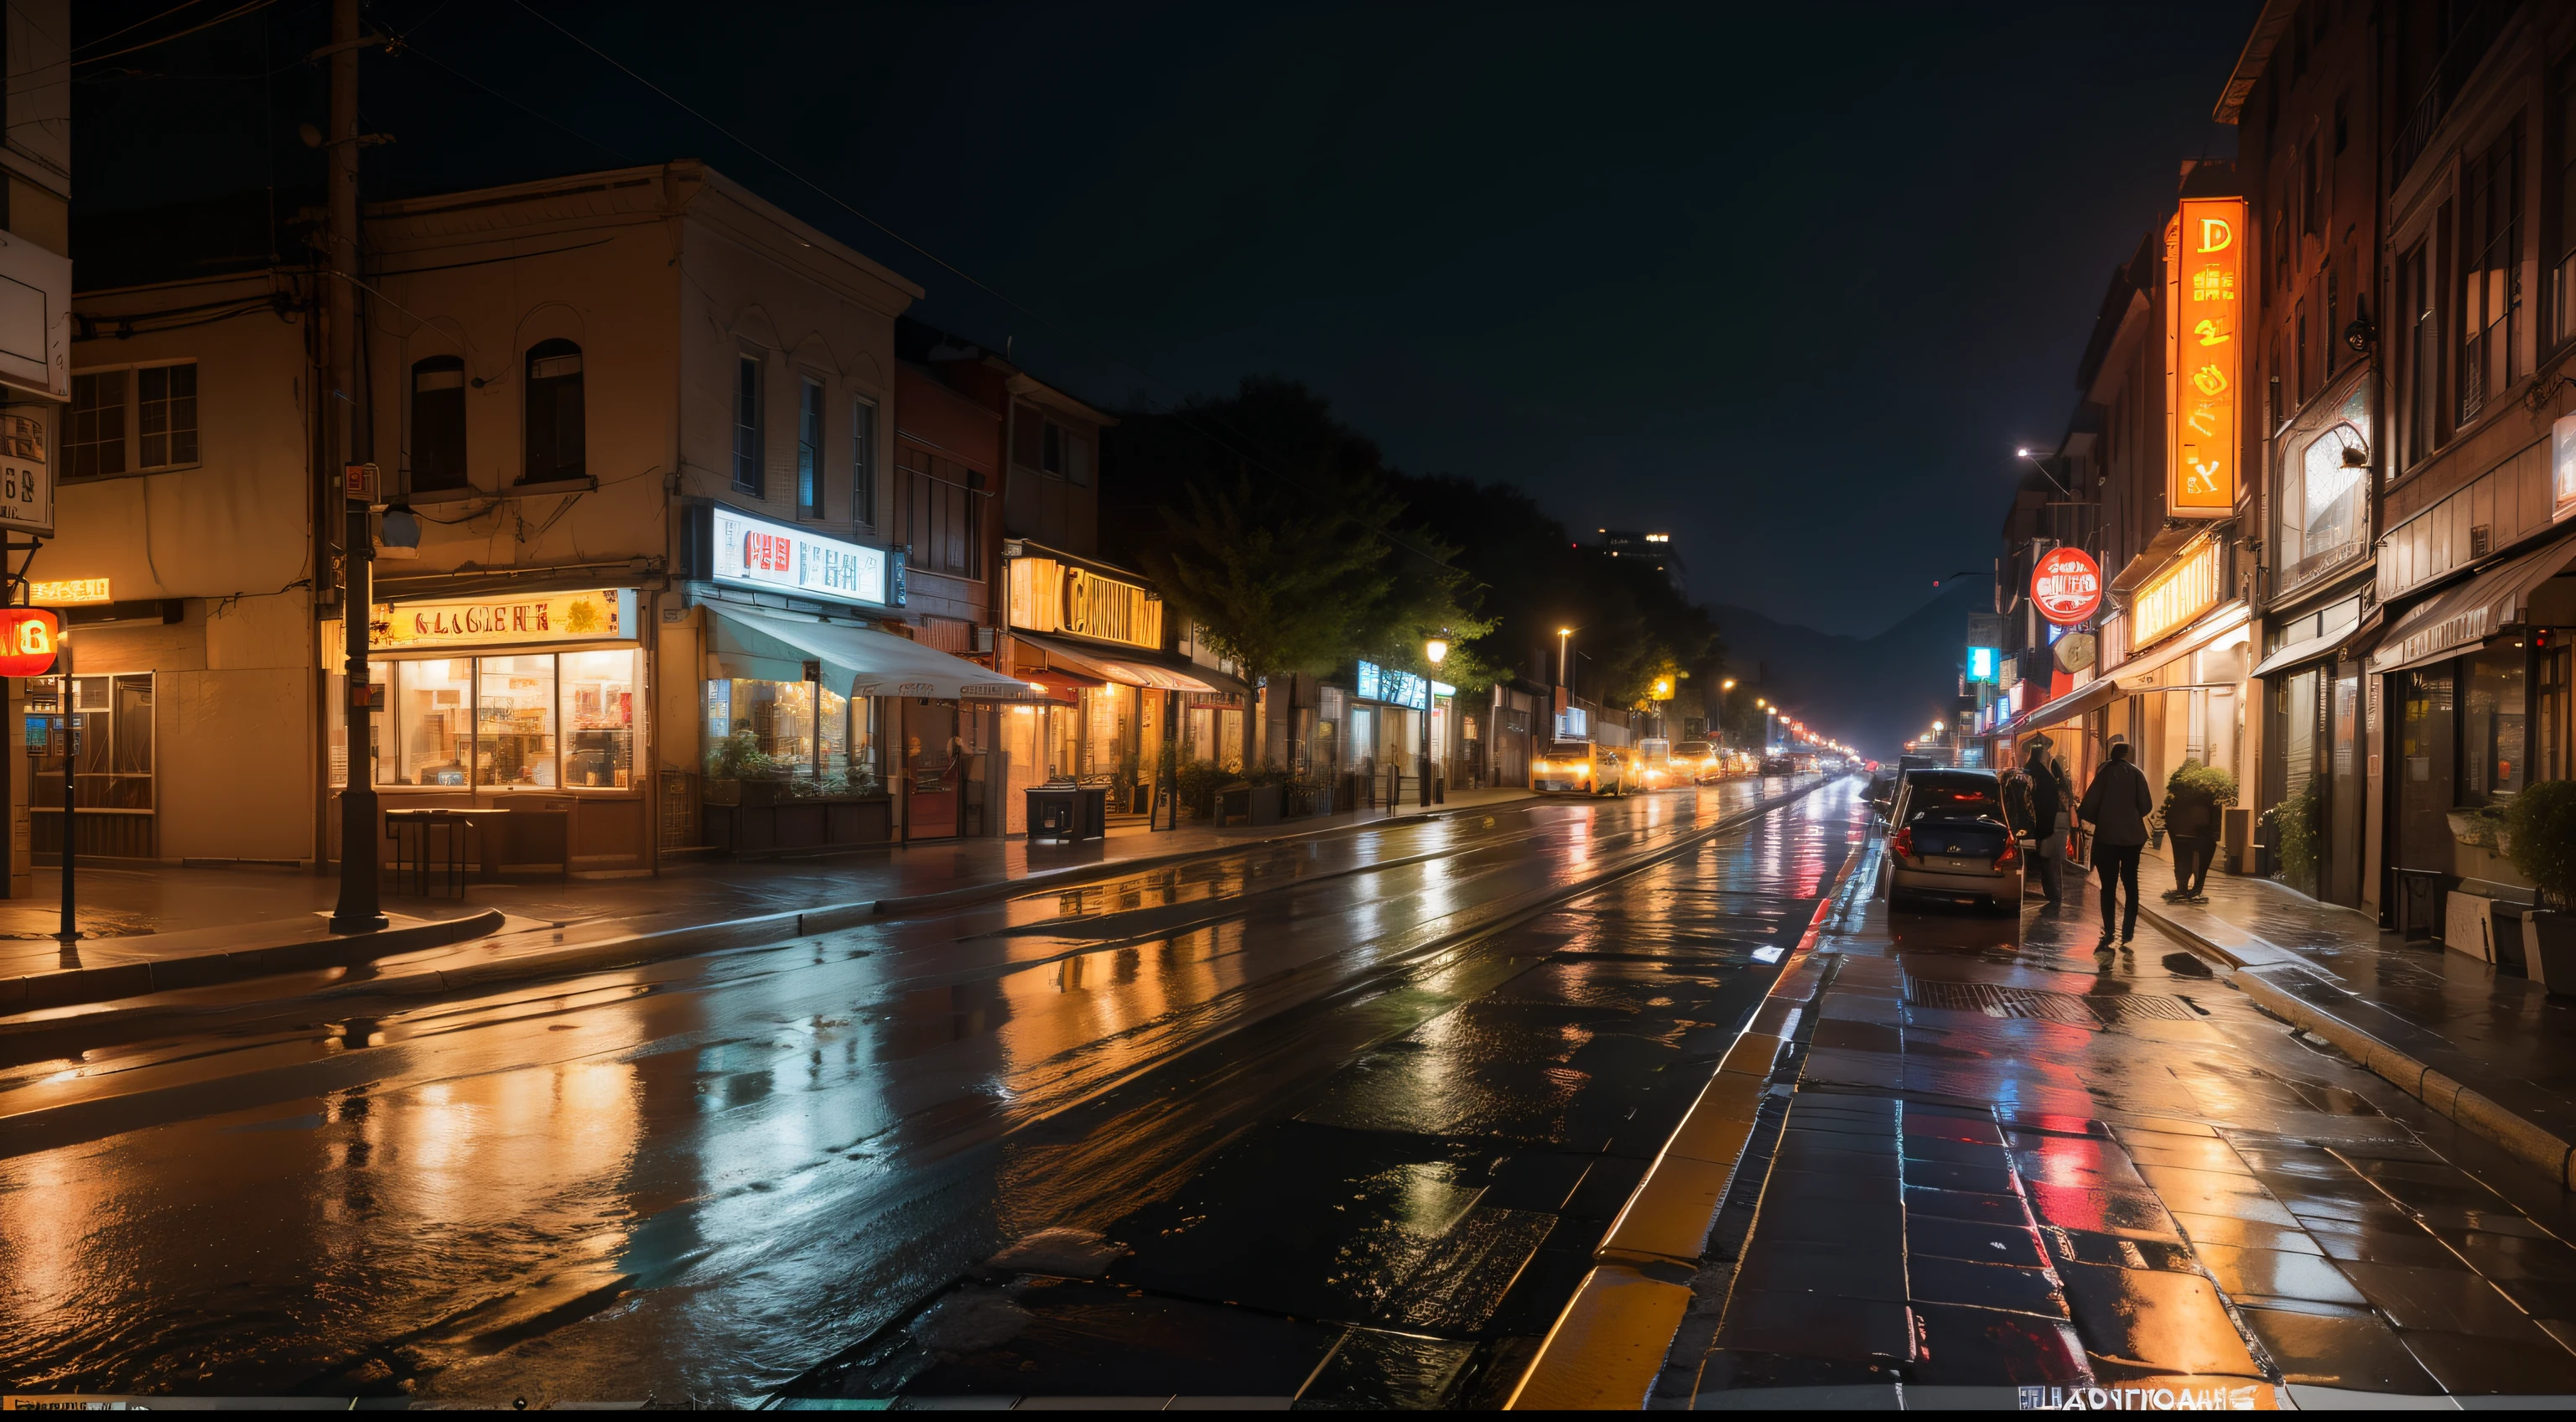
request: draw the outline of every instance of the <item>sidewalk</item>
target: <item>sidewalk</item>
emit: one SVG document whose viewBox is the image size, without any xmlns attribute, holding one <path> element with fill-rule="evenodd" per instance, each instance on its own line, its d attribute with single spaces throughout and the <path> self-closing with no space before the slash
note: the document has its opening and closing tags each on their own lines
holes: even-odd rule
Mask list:
<svg viewBox="0 0 2576 1422">
<path fill-rule="evenodd" d="M 2269 1011 L 2319 1036 L 2451 1119 L 2494 1139 L 2565 1185 L 2576 1184 L 2576 1002 L 2551 997 L 2540 985 L 2434 943 L 2406 943 L 2359 911 L 2323 904 L 2271 881 L 2213 874 L 2206 883 L 2207 905 L 2167 904 L 2157 897 L 2171 882 L 2142 874 L 2143 914 L 2187 942 L 2235 967 L 2234 982 Z"/>
<path fill-rule="evenodd" d="M 0 1012 L 129 998 L 183 981 L 195 985 L 364 961 L 469 939 L 551 957 L 566 942 L 590 943 L 592 953 L 615 953 L 618 944 L 662 939 L 656 957 L 701 938 L 726 947 L 743 932 L 794 935 L 822 921 L 882 916 L 1000 897 L 1117 868 L 1141 868 L 1261 844 L 1421 822 L 1426 813 L 1409 806 L 1254 826 L 1123 834 L 1074 846 L 969 839 L 808 859 L 686 864 L 654 877 L 470 885 L 464 898 L 387 894 L 382 905 L 393 925 L 387 934 L 335 939 L 321 925 L 337 899 L 337 880 L 290 868 L 83 868 L 76 877 L 82 944 L 67 954 L 53 938 L 60 907 L 41 898 L 0 904 L 0 989 Z M 1532 799 L 1524 789 L 1455 792 L 1430 817 Z"/>
</svg>

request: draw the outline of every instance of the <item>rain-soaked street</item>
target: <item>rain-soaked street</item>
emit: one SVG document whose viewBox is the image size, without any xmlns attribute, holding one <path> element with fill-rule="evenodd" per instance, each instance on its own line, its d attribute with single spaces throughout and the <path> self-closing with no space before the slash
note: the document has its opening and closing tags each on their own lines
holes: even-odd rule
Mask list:
<svg viewBox="0 0 2576 1422">
<path fill-rule="evenodd" d="M 148 1044 L 12 1068 L 0 1086 L 0 1372 L 19 1384 L 110 1391 L 413 1393 L 422 1397 L 754 1401 L 899 1318 L 1008 1242 L 1047 1228 L 1103 1228 L 1155 1203 L 1188 1202 L 1229 1141 L 1258 1145 L 1292 1117 L 1349 1143 L 1336 1155 L 1278 1141 L 1306 1168 L 1380 1193 L 1332 1214 L 1396 1231 L 1320 1272 L 1246 1253 L 1235 1299 L 1268 1274 L 1310 1318 L 1388 1306 L 1449 1225 L 1486 1228 L 1484 1164 L 1451 1155 L 1483 1137 L 1558 1142 L 1568 1218 L 1606 1216 L 1659 1140 L 1656 1071 L 1704 1055 L 1736 1025 L 1712 1015 L 1760 994 L 1742 967 L 1841 856 L 1853 794 L 1841 784 L 1618 888 L 1621 897 L 1672 895 L 1645 933 L 1732 959 L 1702 990 L 1629 1005 L 1640 966 L 1549 953 L 1620 952 L 1577 911 L 1504 940 L 1460 941 L 1471 930 L 1523 916 L 1591 876 L 1669 849 L 1756 800 L 1804 789 L 1776 779 L 1614 801 L 1545 800 L 1212 858 L 955 913 L 349 1020 Z M 1604 978 L 1595 1004 L 1550 1006 L 1566 971 Z M 1290 1353 L 1249 1345 L 1205 1352 L 1222 1374 Z M 1503 1321 L 1520 1336 L 1542 1330 L 1556 1302 L 1532 1296 Z M 1541 1245 L 1526 1210 L 1492 1244 Z M 1658 1019 L 1615 1034 L 1586 1024 L 1633 1011 Z M 1268 1232 L 1260 1200 L 1226 1226 Z"/>
<path fill-rule="evenodd" d="M 171 1042 L 16 1068 L 0 1098 L 0 1373 L 45 1388 L 731 1404 L 903 1398 L 1229 1397 L 1318 1406 L 1494 1407 L 1506 1400 L 1582 1282 L 1610 1225 L 1748 1022 L 1785 1038 L 1652 1403 L 1836 1406 L 2011 1385 L 2224 1389 L 2230 1401 L 2280 1402 L 2279 1385 L 2406 1394 L 2576 1391 L 2576 1249 L 2556 1186 L 2250 1003 L 2156 931 L 2097 955 L 2089 888 L 2056 912 L 1889 911 L 1862 783 L 1771 781 L 1615 801 L 1547 800 L 1222 856 L 975 910 L 307 1029 Z"/>
</svg>

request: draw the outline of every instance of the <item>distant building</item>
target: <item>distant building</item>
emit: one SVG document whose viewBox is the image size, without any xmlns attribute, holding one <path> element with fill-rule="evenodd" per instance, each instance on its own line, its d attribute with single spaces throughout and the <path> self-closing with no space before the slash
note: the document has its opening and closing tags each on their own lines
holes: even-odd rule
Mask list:
<svg viewBox="0 0 2576 1422">
<path fill-rule="evenodd" d="M 1642 532 L 1605 529 L 1598 530 L 1600 541 L 1597 546 L 1611 556 L 1645 562 L 1664 575 L 1676 592 L 1686 592 L 1684 563 L 1674 549 L 1672 535 L 1667 532 Z"/>
</svg>

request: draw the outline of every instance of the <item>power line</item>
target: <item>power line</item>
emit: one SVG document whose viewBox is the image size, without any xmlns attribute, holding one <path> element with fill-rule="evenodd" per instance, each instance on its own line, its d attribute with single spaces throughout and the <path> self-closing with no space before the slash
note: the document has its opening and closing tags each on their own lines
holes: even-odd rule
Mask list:
<svg viewBox="0 0 2576 1422">
<path fill-rule="evenodd" d="M 182 2 L 163 11 L 72 47 L 72 52 L 76 54 L 83 50 L 97 46 L 168 17 L 202 2 L 202 0 L 180 0 Z"/>
<path fill-rule="evenodd" d="M 243 4 L 191 27 L 120 49 L 78 60 L 76 64 L 92 64 L 158 46 L 266 8 L 276 0 L 248 0 Z"/>
</svg>

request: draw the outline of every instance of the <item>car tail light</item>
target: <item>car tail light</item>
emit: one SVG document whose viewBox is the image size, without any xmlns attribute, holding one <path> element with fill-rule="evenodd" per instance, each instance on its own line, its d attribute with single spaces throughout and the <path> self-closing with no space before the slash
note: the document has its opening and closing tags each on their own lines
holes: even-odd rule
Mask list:
<svg viewBox="0 0 2576 1422">
<path fill-rule="evenodd" d="M 1914 843 L 1910 828 L 1899 828 L 1889 841 L 1889 850 L 1898 856 L 1909 858 L 1915 857 Z"/>
<path fill-rule="evenodd" d="M 2015 840 L 2008 836 L 2005 840 L 2002 848 L 1992 862 L 1994 867 L 1999 869 L 2017 862 L 2019 858 L 2019 852 Z"/>
</svg>

